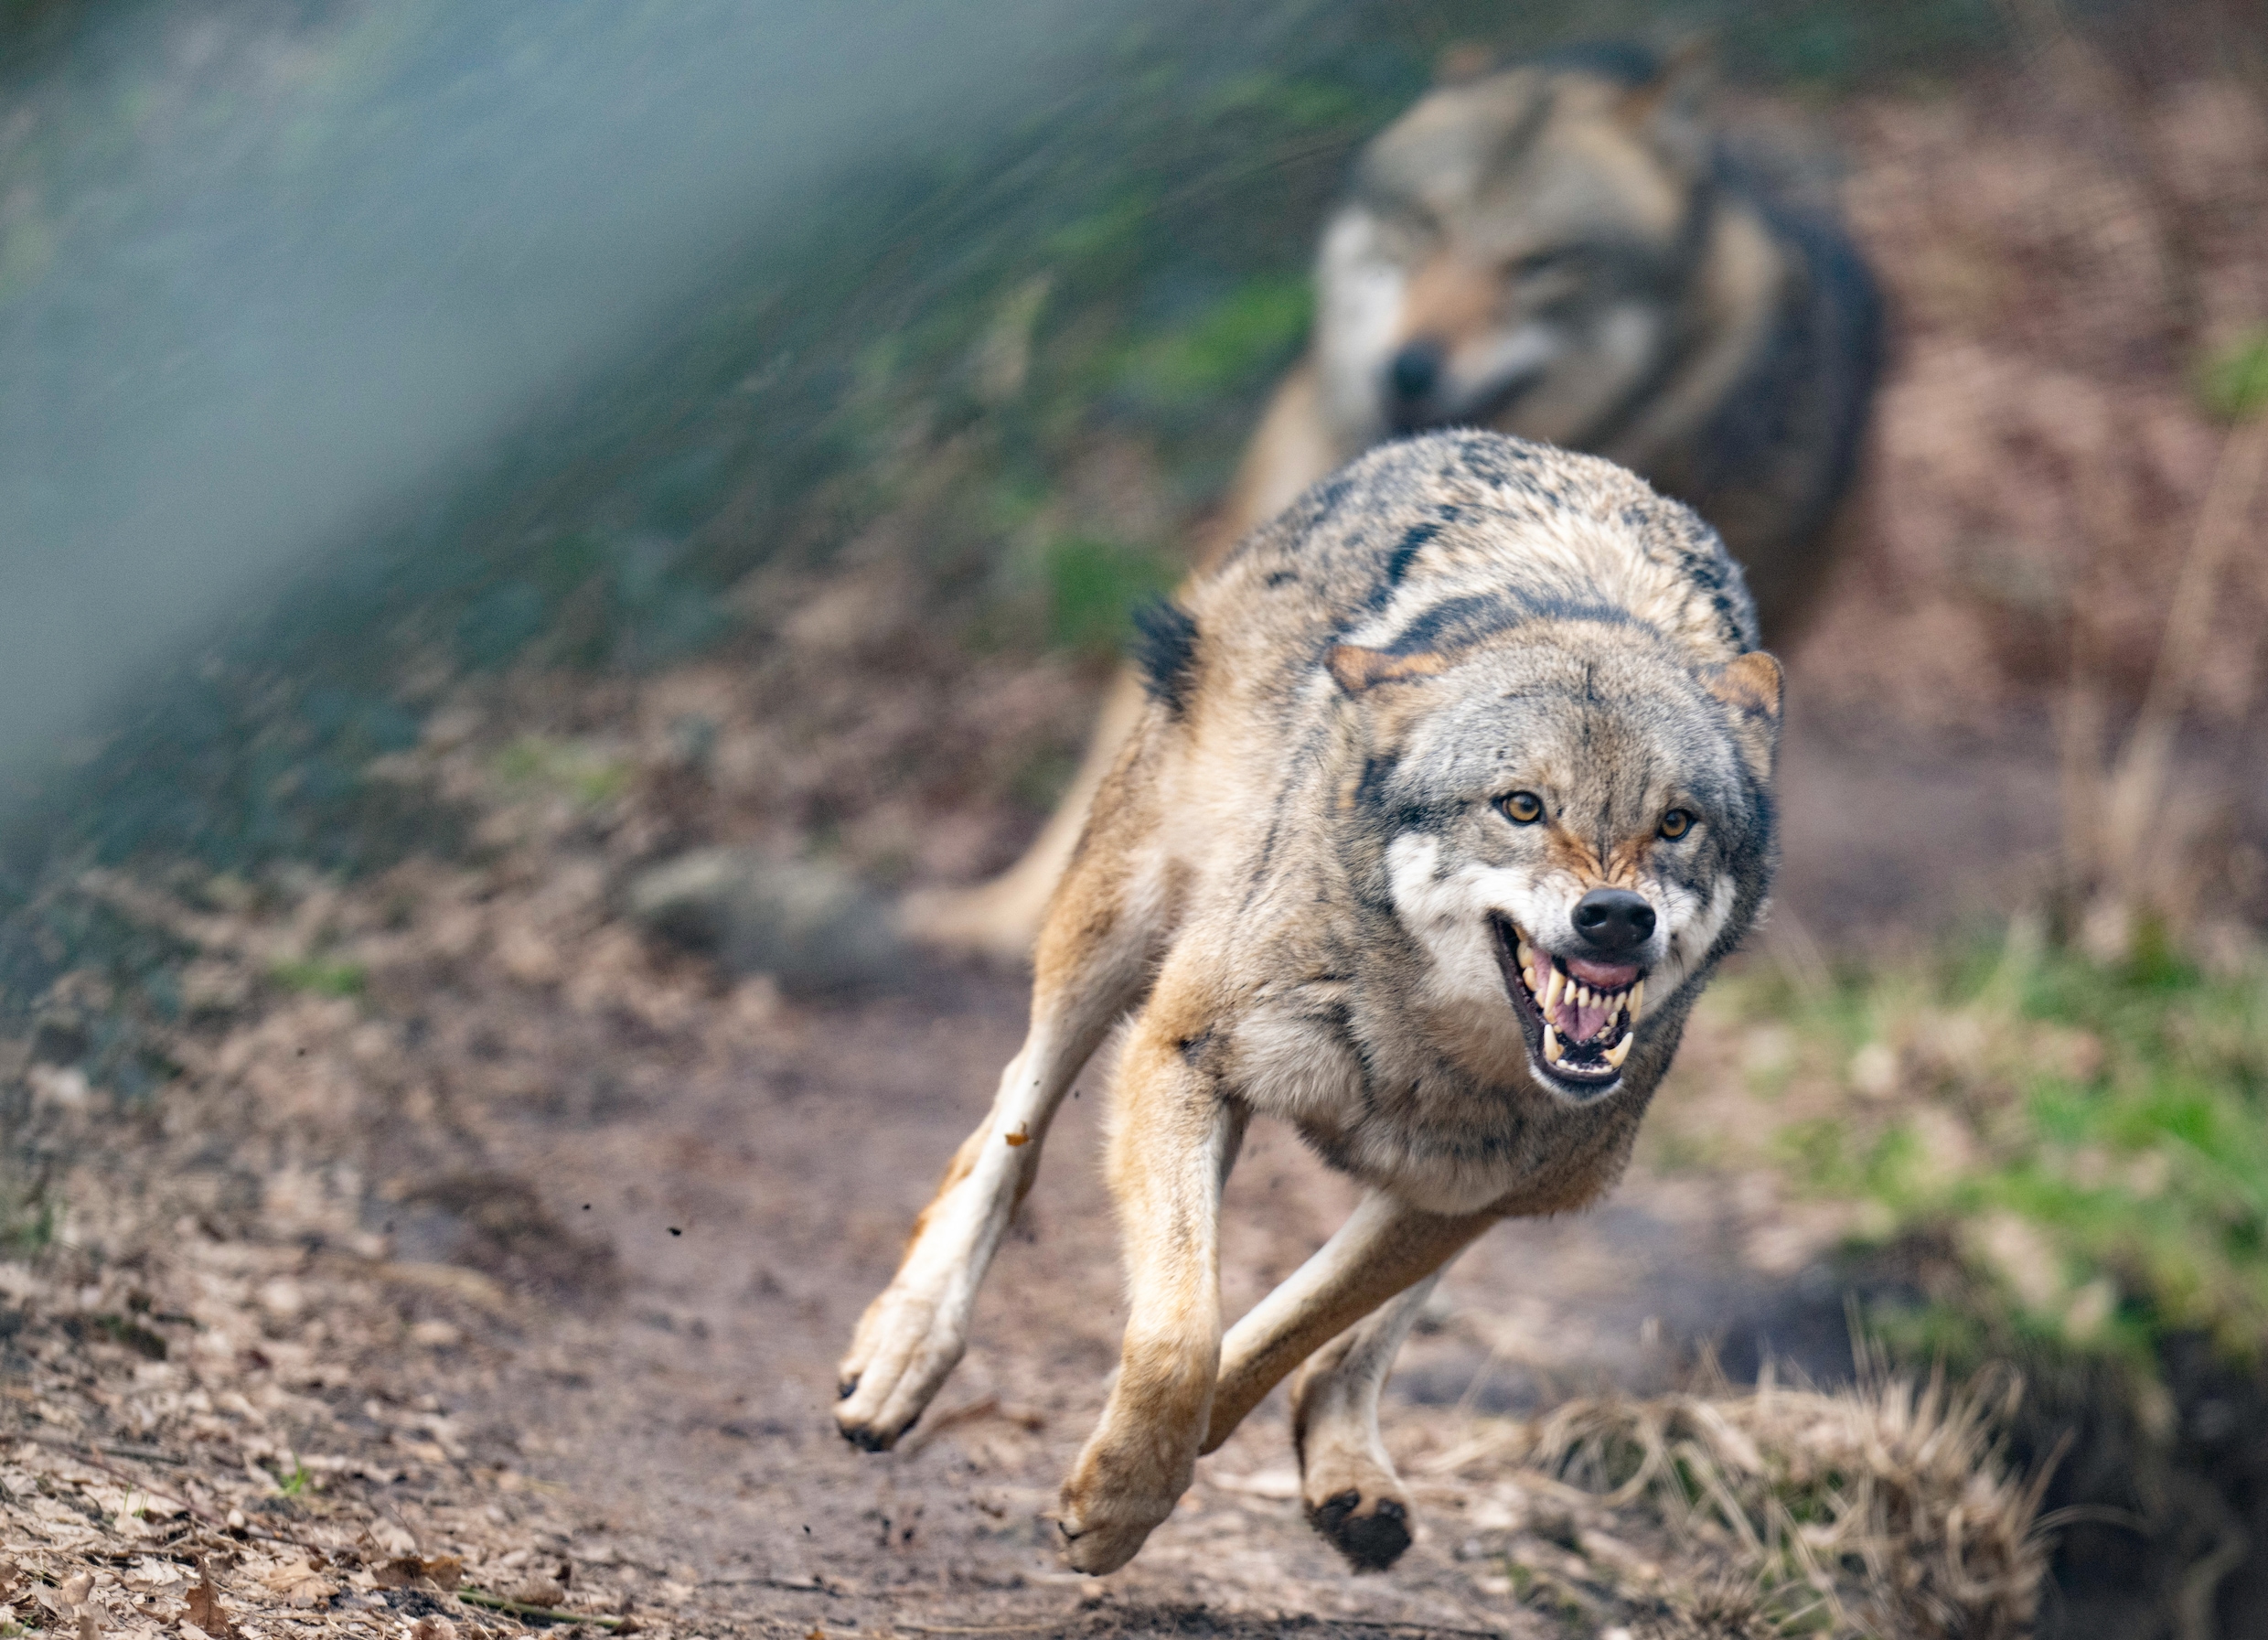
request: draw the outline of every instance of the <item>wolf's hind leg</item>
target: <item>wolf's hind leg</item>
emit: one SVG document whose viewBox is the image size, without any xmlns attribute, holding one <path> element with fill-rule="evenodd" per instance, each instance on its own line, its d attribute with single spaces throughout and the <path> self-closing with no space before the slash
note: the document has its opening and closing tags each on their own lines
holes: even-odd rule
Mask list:
<svg viewBox="0 0 2268 1640">
<path fill-rule="evenodd" d="M 1410 1544 L 1410 1503 L 1380 1439 L 1377 1401 L 1396 1357 L 1439 1280 L 1439 1271 L 1407 1290 L 1311 1356 L 1293 1377 L 1290 1393 L 1294 1438 L 1300 1465 L 1302 1497 L 1308 1518 L 1357 1570 L 1381 1570 L 1391 1565 Z"/>
<path fill-rule="evenodd" d="M 958 1149 L 932 1203 L 920 1214 L 896 1277 L 865 1311 L 839 1369 L 838 1427 L 848 1440 L 871 1451 L 888 1450 L 911 1427 L 962 1356 L 979 1284 L 1018 1205 L 1035 1179 L 1046 1130 L 1064 1097 L 1114 1022 L 1140 997 L 1164 917 L 1164 906 L 1106 849 L 1091 849 L 1059 893 L 1041 943 L 1031 1025 L 1022 1048 L 1006 1068 L 988 1117 Z"/>
</svg>

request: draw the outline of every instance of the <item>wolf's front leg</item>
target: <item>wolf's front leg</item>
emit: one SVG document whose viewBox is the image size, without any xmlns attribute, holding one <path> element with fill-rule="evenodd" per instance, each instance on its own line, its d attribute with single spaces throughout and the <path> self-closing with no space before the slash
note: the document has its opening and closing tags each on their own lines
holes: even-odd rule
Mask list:
<svg viewBox="0 0 2268 1640">
<path fill-rule="evenodd" d="M 1408 1206 L 1383 1190 L 1372 1189 L 1324 1247 L 1243 1317 L 1227 1336 L 1204 1451 L 1217 1448 L 1253 1408 L 1301 1362 L 1388 1300 L 1434 1274 L 1502 1216 L 1492 1210 L 1460 1216 L 1437 1215 Z"/>
<path fill-rule="evenodd" d="M 1120 1370 L 1101 1419 L 1064 1485 L 1060 1517 L 1071 1566 L 1094 1575 L 1114 1570 L 1130 1560 L 1187 1488 L 1207 1422 L 1219 1356 L 1218 1223 L 1221 1189 L 1245 1128 L 1246 1112 L 1184 1061 L 1176 1039 L 1186 1034 L 1158 1024 L 1155 1007 L 1138 1028 L 1119 1073 L 1109 1177 L 1125 1236 L 1129 1306 Z"/>
<path fill-rule="evenodd" d="M 957 1151 L 932 1203 L 920 1214 L 895 1279 L 866 1309 L 839 1369 L 838 1427 L 848 1440 L 870 1451 L 886 1451 L 911 1427 L 962 1356 L 979 1287 L 1021 1198 L 1035 1176 L 1045 1129 L 1059 1097 L 1049 1072 L 1060 1056 L 1036 1030 L 1007 1068 L 990 1113 Z"/>
<path fill-rule="evenodd" d="M 1162 925 L 1161 900 L 1106 831 L 1095 837 L 1056 894 L 1036 952 L 1032 1022 L 1023 1047 L 1004 1073 L 990 1112 L 953 1157 L 936 1196 L 919 1217 L 896 1277 L 866 1310 L 839 1370 L 838 1425 L 846 1439 L 871 1451 L 887 1450 L 910 1428 L 961 1357 L 979 1284 L 1021 1199 L 1035 1178 L 1047 1127 L 1076 1077 L 1111 1026 L 1142 994 Z"/>
</svg>

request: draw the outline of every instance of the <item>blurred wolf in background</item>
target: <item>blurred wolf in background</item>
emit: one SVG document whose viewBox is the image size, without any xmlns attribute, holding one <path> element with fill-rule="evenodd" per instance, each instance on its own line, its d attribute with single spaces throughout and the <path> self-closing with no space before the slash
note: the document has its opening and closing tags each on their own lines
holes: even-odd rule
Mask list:
<svg viewBox="0 0 2268 1640">
<path fill-rule="evenodd" d="M 1129 1313 L 1121 1367 L 1101 1420 L 1064 1484 L 1061 1518 L 1074 1567 L 1100 1574 L 1127 1562 L 1190 1484 L 1194 1463 L 1296 1367 L 1292 1414 L 1309 1517 L 1357 1568 L 1385 1567 L 1409 1543 L 1408 1502 L 1377 1435 L 1377 1394 L 1440 1266 L 1501 1217 L 1576 1210 L 1612 1186 L 1702 984 L 1763 906 L 1775 858 L 1772 777 L 1781 689 L 1737 568 L 1699 518 L 1602 459 L 1463 430 L 1387 445 L 1303 496 L 1145 621 L 1143 708 L 1094 806 L 1039 938 L 1029 1033 L 985 1120 L 957 1152 L 891 1284 L 866 1311 L 841 1367 L 838 1425 L 858 1445 L 885 1450 L 913 1424 L 962 1356 L 981 1277 L 1037 1171 L 1049 1122 L 1086 1061 L 1131 1013 L 1112 1084 L 1108 1173 L 1125 1241 Z M 1332 1240 L 1223 1337 L 1217 1244 L 1220 1193 L 1253 1115 L 1281 1119 L 1365 1195 Z"/>
<path fill-rule="evenodd" d="M 1476 424 L 1609 457 L 1701 512 L 1745 567 L 1766 638 L 1784 644 L 1832 563 L 1832 524 L 1853 479 L 1880 354 L 1878 299 L 1863 261 L 1830 217 L 1732 157 L 1704 109 L 1705 65 L 1691 52 L 1665 59 L 1634 45 L 1575 48 L 1503 70 L 1453 74 L 1367 145 L 1321 238 L 1316 321 L 1308 354 L 1278 388 L 1197 558 L 1199 573 L 1327 474 L 1375 443 L 1433 427 Z M 820 985 L 891 971 L 900 942 L 1022 962 L 1104 776 L 1140 712 L 1141 689 L 1129 671 L 1113 684 L 1079 772 L 1049 823 L 1017 864 L 985 885 L 915 893 L 895 905 L 822 869 L 765 865 L 712 851 L 658 868 L 632 891 L 646 921 L 794 983 Z"/>
<path fill-rule="evenodd" d="M 1702 63 L 1621 44 L 1585 47 L 1439 86 L 1366 146 L 1321 240 L 1316 322 L 1308 355 L 1279 386 L 1247 449 L 1228 500 L 1200 556 L 1201 570 L 1324 476 L 1372 444 L 1435 426 L 1480 425 L 1609 457 L 1703 514 L 1744 566 L 1766 638 L 1785 646 L 1831 567 L 1833 526 L 1854 477 L 1880 360 L 1880 303 L 1863 259 L 1833 220 L 1734 160 L 1704 115 Z M 1130 675 L 1115 684 L 1078 776 L 1049 824 L 1019 863 L 990 884 L 909 896 L 901 912 L 903 930 L 924 944 L 1022 959 L 1101 779 L 1140 708 Z"/>
</svg>

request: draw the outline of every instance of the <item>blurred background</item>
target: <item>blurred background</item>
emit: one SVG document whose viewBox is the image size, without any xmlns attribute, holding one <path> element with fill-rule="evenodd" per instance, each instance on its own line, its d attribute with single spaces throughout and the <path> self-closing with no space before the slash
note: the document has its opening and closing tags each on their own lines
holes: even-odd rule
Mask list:
<svg viewBox="0 0 2268 1640">
<path fill-rule="evenodd" d="M 2235 1636 L 2268 1632 L 2268 21 L 2241 0 L 1466 4 L 1447 0 L 787 5 L 8 0 L 0 13 L 0 1237 L 25 1280 L 94 1293 L 192 1211 L 218 1241 L 460 1267 L 562 1303 L 617 1303 L 635 1216 L 562 1227 L 564 1196 L 637 1154 L 658 1214 L 696 1159 L 640 1144 L 745 1131 L 744 1174 L 688 1185 L 722 1224 L 779 1154 L 897 1121 L 955 1030 L 983 1045 L 843 1253 L 840 1304 L 793 1323 L 815 1381 L 1014 1028 L 1016 976 L 925 970 L 878 999 L 815 999 L 655 941 L 623 909 L 624 885 L 652 863 L 719 843 L 818 864 L 888 890 L 978 882 L 1016 858 L 1068 781 L 1139 602 L 1177 580 L 1269 391 L 1306 343 L 1317 232 L 1360 147 L 1471 47 L 1514 57 L 1578 39 L 1706 40 L 1726 140 L 1844 220 L 1882 286 L 1888 347 L 1855 503 L 1820 609 L 1791 645 L 1781 914 L 1708 1002 L 1625 1195 L 1648 1206 L 1599 1233 L 1669 1244 L 1706 1219 L 1709 1281 L 1651 1250 L 1611 1278 L 1650 1351 L 1848 1379 L 1854 1329 L 1888 1360 L 2025 1379 L 1995 1434 L 2060 1511 L 2044 1633 Z M 1458 1416 L 1535 1410 L 1556 1380 L 1493 1331 L 1477 1277 L 1437 1347 Z M 724 1330 L 769 1303 L 753 1278 L 687 1302 Z M 280 1348 L 311 1322 L 245 1298 L 246 1324 Z M 1604 1351 L 1575 1366 L 1639 1380 L 1685 1368 Z M 843 1071 L 829 1035 L 872 1048 Z"/>
</svg>

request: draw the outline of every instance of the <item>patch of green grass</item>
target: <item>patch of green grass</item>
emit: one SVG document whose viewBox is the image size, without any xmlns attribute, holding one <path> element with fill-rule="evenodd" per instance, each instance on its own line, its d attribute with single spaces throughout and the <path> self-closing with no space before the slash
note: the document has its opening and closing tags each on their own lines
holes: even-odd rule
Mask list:
<svg viewBox="0 0 2268 1640">
<path fill-rule="evenodd" d="M 308 1490 L 314 1479 L 314 1475 L 294 1454 L 288 1473 L 278 1469 L 275 1481 L 278 1495 L 286 1498 L 297 1498 Z"/>
<path fill-rule="evenodd" d="M 1129 348 L 1121 369 L 1121 380 L 1139 400 L 1168 410 L 1203 405 L 1285 366 L 1307 333 L 1312 313 L 1312 287 L 1303 275 L 1263 275 L 1248 279 L 1188 322 L 1138 341 Z"/>
<path fill-rule="evenodd" d="M 1948 1247 L 2016 1332 L 2049 1343 L 2143 1358 L 2168 1330 L 2203 1331 L 2241 1359 L 2268 1358 L 2268 960 L 2256 958 L 2237 972 L 2206 974 L 2158 946 L 2117 967 L 2050 948 L 2019 930 L 1996 949 L 1958 950 L 1931 962 L 1848 975 L 1826 994 L 1805 1001 L 1762 974 L 1729 981 L 1719 1001 L 1747 1020 L 1776 1022 L 1792 1034 L 1793 1057 L 1778 1097 L 1767 1101 L 1749 1072 L 1760 1155 L 1804 1192 L 1853 1205 L 1853 1236 L 1863 1243 L 1924 1235 Z M 1958 1323 L 1940 1316 L 1917 1324 L 1940 1332 Z"/>
<path fill-rule="evenodd" d="M 361 994 L 367 983 L 367 969 L 358 962 L 312 958 L 281 960 L 270 966 L 269 979 L 286 990 L 337 998 L 352 998 Z"/>
<path fill-rule="evenodd" d="M 1180 571 L 1173 559 L 1154 549 L 1089 536 L 1067 536 L 1048 543 L 1042 561 L 1049 606 L 1049 638 L 1054 647 L 1099 653 L 1115 653 L 1127 639 L 1132 610 L 1146 599 L 1171 590 Z"/>
<path fill-rule="evenodd" d="M 59 1216 L 55 1206 L 37 1185 L 26 1186 L 0 1181 L 0 1255 L 22 1259 L 37 1254 L 54 1241 Z"/>
<path fill-rule="evenodd" d="M 2250 330 L 2207 359 L 2199 378 L 2198 393 L 2209 413 L 2231 423 L 2246 420 L 2268 408 L 2268 326 Z"/>
<path fill-rule="evenodd" d="M 589 746 L 532 734 L 520 736 L 497 754 L 492 766 L 496 774 L 508 784 L 536 787 L 567 796 L 582 807 L 596 807 L 620 795 L 630 784 L 631 769 L 625 761 L 601 753 Z"/>
</svg>

